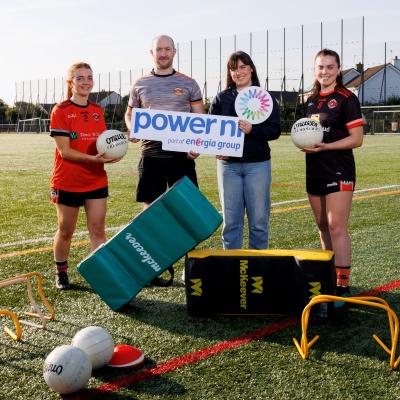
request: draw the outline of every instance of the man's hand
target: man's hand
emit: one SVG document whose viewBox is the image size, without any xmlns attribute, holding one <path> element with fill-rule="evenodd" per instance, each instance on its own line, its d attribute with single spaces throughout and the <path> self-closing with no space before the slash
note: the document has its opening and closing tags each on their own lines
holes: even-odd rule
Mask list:
<svg viewBox="0 0 400 400">
<path fill-rule="evenodd" d="M 187 154 L 187 156 L 188 158 L 193 160 L 197 158 L 199 155 L 200 154 L 192 151 L 189 151 Z"/>
</svg>

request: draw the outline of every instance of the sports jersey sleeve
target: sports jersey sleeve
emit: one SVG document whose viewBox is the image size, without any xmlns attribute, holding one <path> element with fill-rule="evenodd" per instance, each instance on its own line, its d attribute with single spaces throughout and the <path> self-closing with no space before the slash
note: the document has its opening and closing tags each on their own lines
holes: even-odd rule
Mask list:
<svg viewBox="0 0 400 400">
<path fill-rule="evenodd" d="M 346 99 L 344 110 L 345 122 L 347 129 L 351 129 L 358 126 L 363 126 L 364 124 L 362 117 L 360 105 L 358 98 L 354 94 Z"/>
<path fill-rule="evenodd" d="M 191 105 L 204 102 L 203 101 L 202 96 L 202 94 L 199 86 L 195 80 L 193 80 L 192 83 L 192 88 L 190 97 L 190 101 Z"/>
<path fill-rule="evenodd" d="M 68 124 L 66 120 L 65 115 L 61 108 L 57 104 L 53 109 L 51 114 L 50 123 L 50 136 L 54 137 L 55 136 L 64 136 L 69 137 L 69 133 Z"/>
<path fill-rule="evenodd" d="M 137 82 L 135 82 L 130 91 L 130 95 L 129 99 L 128 106 L 132 108 L 140 108 L 141 106 L 140 99 L 137 90 Z"/>
</svg>

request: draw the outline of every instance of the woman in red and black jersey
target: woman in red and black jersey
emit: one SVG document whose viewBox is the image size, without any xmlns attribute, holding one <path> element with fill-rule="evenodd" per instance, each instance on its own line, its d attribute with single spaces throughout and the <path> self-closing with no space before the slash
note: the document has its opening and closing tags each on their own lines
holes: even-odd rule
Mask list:
<svg viewBox="0 0 400 400">
<path fill-rule="evenodd" d="M 349 283 L 351 259 L 351 243 L 348 231 L 348 223 L 356 179 L 355 164 L 352 149 L 361 146 L 363 141 L 363 121 L 359 102 L 357 97 L 343 86 L 340 68 L 340 58 L 336 52 L 328 49 L 323 49 L 316 54 L 315 61 L 315 79 L 312 92 L 307 102 L 307 117 L 320 121 L 324 131 L 323 142 L 313 147 L 304 149 L 306 153 L 306 184 L 309 201 L 313 211 L 316 223 L 319 229 L 322 248 L 334 251 L 335 255 L 337 286 L 337 295 L 344 296 L 350 296 Z M 345 302 L 341 302 L 338 306 L 342 306 Z"/>
<path fill-rule="evenodd" d="M 106 128 L 102 110 L 98 105 L 89 101 L 89 95 L 94 85 L 92 69 L 89 64 L 81 62 L 73 65 L 69 69 L 66 81 L 67 87 L 67 99 L 54 107 L 51 115 L 50 130 L 56 146 L 55 158 L 51 183 L 51 201 L 56 204 L 58 225 L 53 247 L 56 266 L 56 288 L 61 289 L 70 289 L 69 281 L 67 273 L 69 254 L 72 236 L 75 230 L 80 206 L 84 206 L 86 214 L 91 251 L 106 241 L 105 230 L 105 223 L 106 205 L 108 194 L 108 184 L 104 163 L 112 162 L 117 160 L 108 159 L 97 153 L 96 146 L 96 141 L 98 137 Z"/>
</svg>

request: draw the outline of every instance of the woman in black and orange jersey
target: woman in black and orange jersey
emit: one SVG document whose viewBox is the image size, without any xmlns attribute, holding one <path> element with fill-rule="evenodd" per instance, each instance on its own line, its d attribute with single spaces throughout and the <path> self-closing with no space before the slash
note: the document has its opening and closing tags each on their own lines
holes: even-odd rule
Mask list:
<svg viewBox="0 0 400 400">
<path fill-rule="evenodd" d="M 106 241 L 105 230 L 105 218 L 108 193 L 108 182 L 106 173 L 104 169 L 104 163 L 116 161 L 104 157 L 96 152 L 96 139 L 106 128 L 102 110 L 98 105 L 89 101 L 89 95 L 94 85 L 92 69 L 89 64 L 81 62 L 73 65 L 69 68 L 66 80 L 67 90 L 67 99 L 54 107 L 51 115 L 50 130 L 56 146 L 55 158 L 51 183 L 51 201 L 56 204 L 58 223 L 57 231 L 55 235 L 53 248 L 56 267 L 56 288 L 61 289 L 70 289 L 67 271 L 70 248 L 72 236 L 75 230 L 80 206 L 84 206 L 86 214 L 91 251 Z"/>
<path fill-rule="evenodd" d="M 349 285 L 351 258 L 351 243 L 348 228 L 348 224 L 356 178 L 355 164 L 352 149 L 361 146 L 363 141 L 363 121 L 359 102 L 357 97 L 344 87 L 340 70 L 340 58 L 336 52 L 328 49 L 323 49 L 316 54 L 315 61 L 315 79 L 312 92 L 307 102 L 307 117 L 318 120 L 322 126 L 324 131 L 323 142 L 313 147 L 304 149 L 306 153 L 306 183 L 308 196 L 319 231 L 322 248 L 334 251 L 335 255 L 337 295 L 345 297 L 350 295 Z M 337 307 L 343 306 L 344 302 L 336 303 Z"/>
</svg>

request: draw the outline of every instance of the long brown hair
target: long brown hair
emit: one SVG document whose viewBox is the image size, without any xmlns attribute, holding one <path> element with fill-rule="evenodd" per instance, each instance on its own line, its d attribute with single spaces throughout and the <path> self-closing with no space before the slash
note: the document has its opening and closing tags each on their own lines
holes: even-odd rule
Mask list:
<svg viewBox="0 0 400 400">
<path fill-rule="evenodd" d="M 88 63 L 84 62 L 78 62 L 76 63 L 75 63 L 69 68 L 67 72 L 66 83 L 66 94 L 65 99 L 69 99 L 73 96 L 72 89 L 72 80 L 75 73 L 78 69 L 83 68 L 87 69 L 92 70 L 91 66 Z"/>
<path fill-rule="evenodd" d="M 236 51 L 230 55 L 227 64 L 227 72 L 226 85 L 226 89 L 235 88 L 237 87 L 231 76 L 230 70 L 235 70 L 237 67 L 239 59 L 243 64 L 248 65 L 253 69 L 251 76 L 252 84 L 254 86 L 260 86 L 260 84 L 255 65 L 254 64 L 250 56 L 246 53 L 242 51 Z"/>
<path fill-rule="evenodd" d="M 321 50 L 316 54 L 314 61 L 319 57 L 322 56 L 332 56 L 334 57 L 340 71 L 340 59 L 338 53 L 333 50 L 327 49 L 326 48 Z M 319 82 L 315 78 L 309 99 L 315 98 L 319 93 L 321 89 L 321 86 Z M 338 75 L 336 79 L 336 84 L 335 89 L 342 87 L 344 87 L 343 82 L 343 76 L 341 70 Z"/>
</svg>

